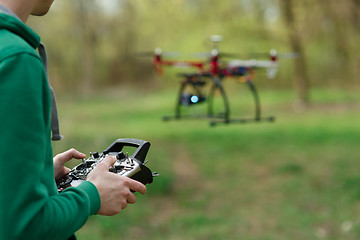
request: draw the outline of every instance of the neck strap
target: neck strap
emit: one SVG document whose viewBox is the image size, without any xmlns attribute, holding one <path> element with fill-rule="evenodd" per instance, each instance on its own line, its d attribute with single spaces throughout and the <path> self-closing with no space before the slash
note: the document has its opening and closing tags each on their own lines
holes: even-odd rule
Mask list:
<svg viewBox="0 0 360 240">
<path fill-rule="evenodd" d="M 62 139 L 63 137 L 64 136 L 60 135 L 59 128 L 58 114 L 57 111 L 56 100 L 54 91 L 50 83 L 47 71 L 47 57 L 45 48 L 43 44 L 41 42 L 38 48 L 39 54 L 42 59 L 44 67 L 46 72 L 50 90 L 51 96 L 51 105 L 52 103 L 51 112 L 51 121 L 52 139 L 53 141 L 57 141 Z"/>
</svg>

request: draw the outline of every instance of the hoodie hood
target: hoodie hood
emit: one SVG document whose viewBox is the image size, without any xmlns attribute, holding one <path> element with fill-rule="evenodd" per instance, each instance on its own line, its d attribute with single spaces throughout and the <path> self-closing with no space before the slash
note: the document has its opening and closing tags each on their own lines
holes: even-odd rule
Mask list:
<svg viewBox="0 0 360 240">
<path fill-rule="evenodd" d="M 16 16 L 12 15 L 10 11 L 5 11 L 5 9 L 1 4 L 0 6 L 0 30 L 5 29 L 21 37 L 22 38 L 31 45 L 34 49 L 38 48 L 38 47 L 40 43 L 40 38 L 31 28 L 26 25 L 19 19 Z"/>
</svg>

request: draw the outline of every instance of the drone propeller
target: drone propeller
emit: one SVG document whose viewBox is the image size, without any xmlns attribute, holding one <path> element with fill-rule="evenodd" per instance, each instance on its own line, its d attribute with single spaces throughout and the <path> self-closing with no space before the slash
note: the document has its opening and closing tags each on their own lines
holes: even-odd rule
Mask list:
<svg viewBox="0 0 360 240">
<path fill-rule="evenodd" d="M 142 52 L 135 53 L 136 56 L 141 57 L 153 57 L 154 56 L 154 52 L 146 51 Z"/>
<path fill-rule="evenodd" d="M 212 50 L 210 52 L 194 53 L 190 55 L 194 57 L 207 58 L 217 57 L 222 58 L 238 58 L 240 57 L 238 54 L 232 53 L 223 52 L 219 51 L 218 45 L 223 39 L 224 38 L 220 35 L 211 35 L 209 39 L 213 44 Z"/>
<path fill-rule="evenodd" d="M 266 68 L 275 67 L 277 66 L 277 62 L 266 60 L 257 60 L 253 59 L 249 60 L 240 60 L 234 59 L 236 60 L 233 60 L 228 63 L 228 67 L 231 68 L 241 67 L 250 68 Z"/>
<path fill-rule="evenodd" d="M 213 43 L 218 43 L 222 41 L 222 39 L 223 39 L 221 35 L 211 35 L 210 37 L 210 41 L 215 42 Z"/>
<path fill-rule="evenodd" d="M 288 52 L 282 53 L 283 52 L 278 53 L 276 49 L 272 49 L 268 52 L 256 53 L 250 54 L 254 57 L 265 57 L 269 58 L 269 56 L 271 60 L 276 60 L 280 58 L 281 59 L 293 59 L 301 57 L 299 56 L 301 55 L 295 52 Z"/>
<path fill-rule="evenodd" d="M 219 52 L 218 50 L 214 49 L 210 52 L 196 53 L 191 54 L 193 55 L 191 56 L 205 58 L 210 58 L 216 56 L 220 57 L 221 58 L 237 58 L 240 56 L 237 54 L 229 53 Z"/>
<path fill-rule="evenodd" d="M 237 71 L 245 69 L 249 69 L 262 68 L 266 69 L 268 79 L 272 79 L 276 76 L 278 64 L 277 61 L 271 60 L 257 60 L 253 59 L 249 60 L 239 60 L 235 59 L 228 62 L 227 67 L 231 72 Z"/>
<path fill-rule="evenodd" d="M 143 57 L 152 57 L 156 56 L 169 57 L 179 57 L 181 54 L 177 52 L 163 52 L 161 48 L 155 48 L 155 50 L 153 51 L 147 51 L 136 53 L 136 56 Z"/>
<path fill-rule="evenodd" d="M 220 43 L 223 39 L 221 35 L 211 35 L 209 40 L 211 41 L 213 45 L 213 49 L 218 49 L 218 47 Z"/>
<path fill-rule="evenodd" d="M 300 54 L 298 53 L 279 53 L 278 56 L 279 58 L 286 59 L 292 59 L 299 58 L 300 56 Z"/>
</svg>

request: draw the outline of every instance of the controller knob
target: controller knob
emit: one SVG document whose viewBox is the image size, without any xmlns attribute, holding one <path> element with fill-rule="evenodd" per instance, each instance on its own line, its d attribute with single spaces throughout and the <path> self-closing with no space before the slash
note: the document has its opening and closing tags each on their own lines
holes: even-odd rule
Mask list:
<svg viewBox="0 0 360 240">
<path fill-rule="evenodd" d="M 126 156 L 122 151 L 118 153 L 117 158 L 119 160 L 127 158 L 126 157 Z"/>
<path fill-rule="evenodd" d="M 99 153 L 98 152 L 94 152 L 93 155 L 94 158 L 99 158 Z"/>
</svg>

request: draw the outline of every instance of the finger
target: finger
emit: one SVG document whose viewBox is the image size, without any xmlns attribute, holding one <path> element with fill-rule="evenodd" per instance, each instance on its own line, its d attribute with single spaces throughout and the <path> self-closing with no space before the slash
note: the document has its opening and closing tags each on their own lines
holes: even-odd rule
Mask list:
<svg viewBox="0 0 360 240">
<path fill-rule="evenodd" d="M 75 159 L 81 159 L 86 157 L 87 156 L 83 153 L 82 153 L 75 149 L 71 149 L 66 152 L 64 153 L 70 152 L 68 153 L 69 155 L 67 156 Z"/>
<path fill-rule="evenodd" d="M 86 155 L 80 152 L 73 148 L 66 151 L 55 156 L 55 158 L 63 163 L 64 163 L 74 158 L 77 159 L 85 158 L 86 156 Z"/>
<path fill-rule="evenodd" d="M 135 194 L 131 193 L 131 195 L 130 193 L 127 199 L 127 203 L 134 204 L 137 200 L 137 198 Z"/>
<path fill-rule="evenodd" d="M 140 194 L 145 194 L 146 192 L 146 186 L 140 182 L 132 179 L 130 179 L 129 183 L 129 187 L 132 191 L 142 193 Z"/>
<path fill-rule="evenodd" d="M 107 171 L 109 167 L 113 165 L 116 161 L 116 157 L 109 155 L 108 155 L 100 162 L 99 166 L 103 166 L 107 168 Z"/>
</svg>

